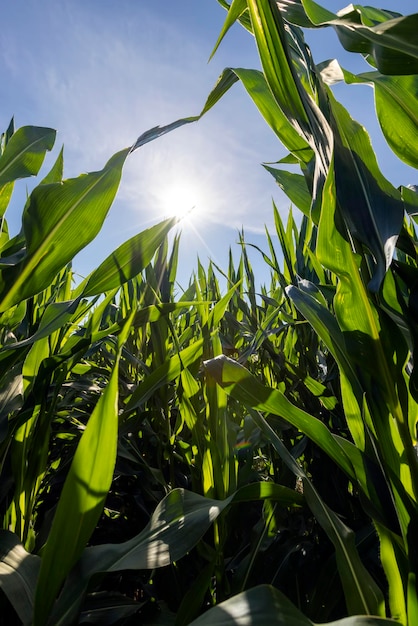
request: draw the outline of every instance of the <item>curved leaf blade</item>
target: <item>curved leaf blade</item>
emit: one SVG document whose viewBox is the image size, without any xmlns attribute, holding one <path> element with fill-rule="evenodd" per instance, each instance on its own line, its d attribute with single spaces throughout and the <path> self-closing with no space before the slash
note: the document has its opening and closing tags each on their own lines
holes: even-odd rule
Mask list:
<svg viewBox="0 0 418 626">
<path fill-rule="evenodd" d="M 287 597 L 274 587 L 267 585 L 260 585 L 232 597 L 214 607 L 190 623 L 190 626 L 212 626 L 216 624 L 222 626 L 260 626 L 314 626 L 316 625 L 292 604 Z M 323 626 L 393 626 L 397 623 L 393 620 L 378 617 L 360 616 L 355 616 L 331 622 Z"/>
<path fill-rule="evenodd" d="M 51 150 L 54 144 L 56 135 L 56 131 L 50 128 L 30 126 L 25 126 L 18 129 L 10 138 L 0 158 L 0 186 L 17 179 L 36 175 L 41 167 L 45 157 L 46 152 Z"/>
<path fill-rule="evenodd" d="M 351 465 L 332 435 L 323 422 L 310 415 L 290 402 L 285 395 L 278 390 L 263 385 L 245 368 L 228 357 L 222 355 L 204 362 L 204 369 L 227 393 L 247 406 L 279 416 L 293 425 L 309 437 L 331 457 L 348 475 L 352 477 L 352 470 Z"/>
<path fill-rule="evenodd" d="M 163 242 L 170 230 L 178 222 L 177 218 L 170 218 L 136 235 L 121 245 L 106 258 L 79 287 L 76 291 L 86 297 L 97 295 L 118 287 L 139 274 L 151 261 L 157 249 Z"/>
<path fill-rule="evenodd" d="M 0 530 L 0 587 L 8 598 L 23 624 L 28 624 L 32 623 L 34 594 L 41 561 L 39 557 L 31 554 L 26 551 L 16 535 L 7 530 Z"/>
</svg>

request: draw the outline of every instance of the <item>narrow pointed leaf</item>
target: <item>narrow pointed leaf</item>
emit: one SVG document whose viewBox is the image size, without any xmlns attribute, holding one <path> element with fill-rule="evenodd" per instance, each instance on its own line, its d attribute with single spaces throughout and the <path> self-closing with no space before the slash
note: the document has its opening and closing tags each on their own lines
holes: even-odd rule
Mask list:
<svg viewBox="0 0 418 626">
<path fill-rule="evenodd" d="M 157 249 L 162 243 L 170 230 L 177 223 L 177 218 L 170 218 L 136 235 L 124 243 L 107 257 L 100 265 L 79 287 L 77 291 L 86 297 L 100 294 L 120 286 L 140 273 L 151 261 Z"/>
<path fill-rule="evenodd" d="M 120 353 L 126 340 L 135 311 L 133 311 L 119 337 L 118 350 L 114 367 L 108 384 L 95 407 L 75 452 L 58 504 L 46 545 L 43 551 L 40 571 L 35 597 L 34 624 L 40 626 L 44 624 L 56 597 L 68 573 L 81 555 L 93 531 L 102 512 L 105 500 L 112 481 L 117 452 L 118 416 L 118 381 Z"/>
<path fill-rule="evenodd" d="M 312 198 L 306 183 L 305 177 L 302 175 L 276 169 L 264 164 L 265 169 L 270 172 L 275 179 L 278 185 L 289 198 L 294 205 L 304 213 L 308 217 L 310 217 L 310 213 Z"/>
<path fill-rule="evenodd" d="M 210 56 L 210 60 L 213 57 L 220 44 L 228 31 L 235 22 L 239 19 L 242 14 L 247 8 L 247 4 L 246 0 L 233 0 L 228 11 L 227 16 L 217 41 L 213 50 Z"/>
<path fill-rule="evenodd" d="M 248 406 L 277 415 L 289 422 L 309 437 L 331 457 L 348 475 L 352 475 L 351 465 L 323 422 L 302 410 L 290 402 L 281 391 L 262 385 L 248 370 L 231 359 L 222 355 L 204 363 L 205 371 L 233 397 Z"/>
<path fill-rule="evenodd" d="M 62 147 L 56 160 L 54 164 L 51 169 L 41 182 L 41 184 L 49 184 L 54 183 L 61 182 L 63 178 L 64 158 L 64 151 L 63 147 Z"/>
</svg>

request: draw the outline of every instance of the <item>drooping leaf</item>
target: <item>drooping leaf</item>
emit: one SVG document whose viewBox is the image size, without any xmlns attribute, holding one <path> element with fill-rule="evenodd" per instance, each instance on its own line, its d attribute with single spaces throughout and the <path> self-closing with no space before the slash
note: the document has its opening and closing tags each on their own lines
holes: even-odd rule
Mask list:
<svg viewBox="0 0 418 626">
<path fill-rule="evenodd" d="M 375 103 L 377 117 L 383 133 L 390 147 L 398 157 L 412 167 L 418 168 L 418 151 L 416 139 L 418 135 L 418 75 L 404 76 L 388 76 L 377 71 L 363 73 L 356 75 L 340 67 L 337 61 L 333 61 L 322 65 L 321 73 L 330 84 L 343 80 L 348 84 L 369 84 L 374 86 Z"/>
<path fill-rule="evenodd" d="M 371 55 L 376 66 L 383 74 L 402 75 L 418 73 L 418 49 L 416 45 L 416 33 L 418 26 L 418 13 L 404 17 L 398 13 L 350 4 L 347 8 L 336 14 L 324 8 L 313 0 L 280 0 L 278 4 L 285 18 L 291 22 L 306 27 L 315 27 L 332 26 L 335 30 L 341 43 L 347 51 Z"/>
<path fill-rule="evenodd" d="M 308 218 L 310 215 L 312 196 L 308 189 L 304 176 L 297 174 L 274 168 L 264 164 L 264 167 L 272 174 L 279 186 L 289 198 L 294 205 L 304 213 Z"/>
<path fill-rule="evenodd" d="M 226 356 L 222 355 L 204 363 L 205 371 L 232 396 L 246 405 L 281 417 L 296 427 L 308 436 L 330 456 L 349 476 L 352 472 L 351 465 L 323 422 L 294 405 L 287 398 L 280 390 L 267 387 L 263 385 L 245 368 Z"/>
<path fill-rule="evenodd" d="M 192 549 L 222 512 L 234 503 L 267 498 L 276 500 L 286 504 L 301 504 L 304 498 L 294 491 L 278 485 L 263 483 L 256 483 L 242 488 L 225 500 L 215 500 L 180 489 L 173 490 L 159 503 L 145 529 L 131 540 L 117 544 L 108 544 L 93 546 L 86 549 L 67 581 L 51 617 L 54 626 L 63 626 L 69 623 L 77 612 L 90 579 L 95 574 L 101 572 L 113 572 L 127 569 L 150 570 L 163 567 L 180 559 Z"/>
<path fill-rule="evenodd" d="M 0 530 L 0 587 L 6 595 L 24 625 L 32 624 L 34 596 L 36 584 L 40 566 L 40 558 L 27 552 L 16 535 L 9 531 L 4 530 Z"/>
<path fill-rule="evenodd" d="M 234 596 L 214 607 L 193 621 L 189 626 L 212 626 L 216 624 L 222 626 L 262 626 L 268 625 L 273 626 L 315 626 L 315 624 L 300 611 L 277 589 L 268 585 L 261 585 Z M 397 623 L 393 620 L 378 617 L 360 616 L 355 616 L 327 623 L 327 626 L 393 626 Z"/>
<path fill-rule="evenodd" d="M 0 158 L 0 186 L 12 181 L 37 174 L 44 160 L 46 152 L 52 149 L 55 141 L 56 131 L 49 128 L 30 126 L 25 126 L 20 128 L 12 134 Z"/>
<path fill-rule="evenodd" d="M 37 293 L 49 285 L 56 273 L 70 261 L 74 255 L 89 243 L 98 233 L 114 199 L 119 184 L 122 168 L 129 151 L 127 149 L 114 155 L 101 171 L 88 174 L 59 183 L 38 186 L 32 193 L 23 217 L 23 226 L 27 248 L 25 256 L 17 266 L 2 273 L 0 296 L 1 300 L 0 308 L 3 310 Z"/>
</svg>

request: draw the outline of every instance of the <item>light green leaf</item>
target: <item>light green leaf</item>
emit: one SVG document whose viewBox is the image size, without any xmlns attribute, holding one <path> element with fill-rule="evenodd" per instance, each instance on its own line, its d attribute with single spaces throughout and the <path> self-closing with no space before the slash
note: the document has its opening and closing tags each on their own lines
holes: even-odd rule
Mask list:
<svg viewBox="0 0 418 626">
<path fill-rule="evenodd" d="M 98 234 L 112 203 L 119 185 L 122 168 L 130 149 L 126 149 L 114 155 L 101 171 L 88 174 L 59 183 L 38 186 L 32 193 L 23 217 L 23 225 L 27 248 L 26 255 L 19 265 L 2 274 L 0 297 L 2 301 L 0 307 L 3 310 L 37 293 L 49 285 L 55 274 Z"/>
<path fill-rule="evenodd" d="M 285 32 L 284 24 L 280 13 L 272 3 L 261 0 L 247 0 L 248 7 L 259 52 L 266 80 L 276 101 L 283 112 L 295 126 L 299 127 L 303 133 L 309 125 L 309 118 L 307 113 L 305 97 L 298 80 L 293 69 Z"/>
<path fill-rule="evenodd" d="M 57 594 L 68 573 L 81 555 L 100 517 L 106 497 L 112 481 L 117 452 L 118 416 L 118 380 L 120 355 L 123 344 L 126 340 L 135 311 L 134 309 L 119 337 L 118 350 L 114 367 L 108 384 L 93 411 L 75 452 L 58 504 L 46 545 L 43 550 L 40 573 L 35 595 L 34 624 L 40 626 L 44 625 Z"/>
<path fill-rule="evenodd" d="M 221 42 L 230 28 L 241 16 L 243 12 L 247 10 L 247 0 L 232 0 L 230 7 L 228 11 L 227 16 L 217 41 L 213 50 L 210 56 L 210 60 L 213 57 Z"/>
<path fill-rule="evenodd" d="M 230 70 L 239 78 L 261 114 L 267 123 L 286 148 L 300 161 L 304 163 L 309 163 L 313 157 L 313 153 L 308 143 L 290 121 L 288 116 L 281 107 L 279 102 L 274 98 L 264 75 L 261 71 L 239 68 L 235 68 Z"/>
<path fill-rule="evenodd" d="M 46 152 L 52 149 L 55 141 L 56 131 L 49 128 L 30 126 L 24 126 L 17 130 L 10 138 L 0 158 L 0 186 L 12 181 L 37 174 L 43 162 Z"/>
<path fill-rule="evenodd" d="M 60 182 L 62 181 L 63 177 L 64 160 L 63 153 L 63 147 L 62 147 L 56 160 L 54 164 L 51 169 L 41 182 L 41 184 L 48 184 Z"/>
<path fill-rule="evenodd" d="M 80 297 L 74 300 L 62 302 L 53 302 L 47 306 L 43 315 L 37 331 L 30 337 L 24 340 L 8 344 L 3 347 L 3 350 L 12 350 L 21 348 L 30 345 L 39 340 L 48 336 L 68 323 L 69 323 L 76 313 L 80 302 Z"/>
<path fill-rule="evenodd" d="M 109 255 L 85 280 L 77 289 L 77 293 L 81 293 L 85 297 L 96 295 L 103 293 L 120 286 L 140 273 L 151 261 L 157 249 L 162 243 L 170 230 L 177 222 L 177 218 L 170 218 L 142 232 L 125 242 Z"/>
</svg>

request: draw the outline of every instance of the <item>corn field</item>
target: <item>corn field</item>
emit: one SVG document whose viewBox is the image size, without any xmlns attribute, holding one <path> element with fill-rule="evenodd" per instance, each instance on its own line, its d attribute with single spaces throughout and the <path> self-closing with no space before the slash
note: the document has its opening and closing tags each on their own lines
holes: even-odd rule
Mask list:
<svg viewBox="0 0 418 626">
<path fill-rule="evenodd" d="M 343 626 L 418 625 L 418 458 L 417 454 L 418 374 L 413 350 L 418 339 L 418 242 L 414 226 L 418 212 L 418 192 L 414 186 L 395 188 L 381 173 L 367 132 L 332 95 L 334 82 L 373 85 L 377 119 L 390 148 L 401 161 L 418 168 L 418 16 L 354 5 L 335 15 L 312 0 L 218 0 L 228 13 L 213 53 L 236 21 L 254 37 L 263 69 L 225 68 L 200 114 L 143 133 L 134 144 L 112 156 L 101 170 L 65 180 L 62 150 L 49 173 L 41 171 L 44 157 L 55 145 L 54 129 L 10 124 L 1 137 L 0 176 L 0 518 L 0 622 L 8 625 L 61 626 L 84 624 L 311 626 L 320 623 Z M 177 286 L 177 264 L 182 245 L 179 233 L 167 241 L 177 218 L 168 219 L 128 239 L 85 279 L 76 281 L 72 259 L 97 236 L 116 196 L 124 163 L 133 151 L 164 134 L 201 119 L 239 81 L 289 155 L 279 163 L 266 166 L 293 206 L 284 220 L 274 205 L 275 230 L 266 233 L 265 248 L 257 250 L 265 262 L 268 283 L 261 285 L 254 273 L 243 233 L 238 260 L 232 254 L 227 268 L 198 262 L 184 291 Z M 334 28 L 343 48 L 367 59 L 370 70 L 357 76 L 345 70 L 336 60 L 316 65 L 304 38 L 305 29 Z M 6 215 L 15 183 L 33 175 L 40 179 L 22 210 L 20 233 L 9 237 Z"/>
</svg>

